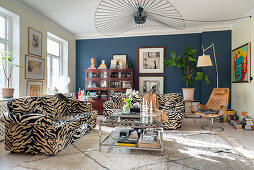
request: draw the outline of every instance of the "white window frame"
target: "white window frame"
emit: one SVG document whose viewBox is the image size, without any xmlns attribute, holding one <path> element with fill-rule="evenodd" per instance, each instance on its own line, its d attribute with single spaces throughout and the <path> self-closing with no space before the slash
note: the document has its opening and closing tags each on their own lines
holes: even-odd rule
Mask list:
<svg viewBox="0 0 254 170">
<path fill-rule="evenodd" d="M 9 51 L 11 53 L 13 52 L 12 45 L 12 18 L 9 16 L 1 12 L 0 11 L 0 16 L 5 18 L 5 38 L 0 37 L 0 43 L 4 44 L 5 46 L 4 52 L 5 51 Z M 3 83 L 4 87 L 7 87 L 7 80 L 6 80 L 4 75 L 3 74 L 4 80 L 3 78 Z M 7 75 L 10 71 L 10 69 L 6 63 L 4 66 L 7 67 Z M 13 80 L 12 82 L 13 77 L 11 77 L 10 82 L 10 87 L 12 87 L 12 84 Z M 2 92 L 3 91 L 0 91 L 0 95 Z M 12 74 L 13 76 L 13 73 Z"/>
<path fill-rule="evenodd" d="M 49 58 L 51 62 L 46 64 L 50 64 L 50 73 L 48 73 L 48 68 L 47 69 L 47 76 L 50 76 L 50 82 L 47 82 L 47 86 L 48 94 L 52 93 L 54 87 L 52 87 L 52 80 L 53 68 L 52 64 L 53 58 L 59 59 L 60 60 L 59 71 L 59 77 L 62 76 L 68 76 L 68 41 L 64 40 L 65 39 L 60 38 L 53 34 L 49 32 L 47 34 L 47 40 L 49 39 L 56 42 L 60 44 L 59 51 L 59 56 L 57 56 L 53 54 L 48 53 L 48 50 L 47 53 L 47 62 Z M 66 87 L 66 88 L 68 92 L 68 87 Z M 48 67 L 48 65 L 46 66 Z M 48 78 L 47 79 L 48 81 Z M 52 91 L 49 91 L 50 90 Z"/>
<path fill-rule="evenodd" d="M 20 65 L 20 16 L 19 16 L 4 8 L 0 7 L 0 14 L 8 18 L 7 25 L 8 28 L 7 29 L 8 44 L 6 50 L 11 52 L 14 59 L 14 64 L 19 65 Z M 23 95 L 20 90 L 20 69 L 16 67 L 13 67 L 12 77 L 10 80 L 10 87 L 14 88 L 15 89 L 14 93 L 14 97 L 19 97 L 21 93 Z M 7 82 L 8 81 L 4 80 L 5 82 L 5 86 L 6 88 Z M 0 96 L 1 98 L 1 94 Z"/>
</svg>

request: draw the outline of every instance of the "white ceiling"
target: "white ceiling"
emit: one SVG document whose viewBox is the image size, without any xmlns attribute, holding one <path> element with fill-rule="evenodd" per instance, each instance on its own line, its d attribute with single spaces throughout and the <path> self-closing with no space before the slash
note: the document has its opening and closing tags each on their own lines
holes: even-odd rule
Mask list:
<svg viewBox="0 0 254 170">
<path fill-rule="evenodd" d="M 73 34 L 78 38 L 94 38 L 105 37 L 98 33 L 95 27 L 94 21 L 94 17 L 96 9 L 101 0 L 18 0 L 19 2 L 53 21 L 67 30 Z M 254 0 L 169 0 L 170 3 L 172 3 L 182 16 L 184 19 L 207 20 L 220 20 L 224 19 L 235 18 L 245 16 L 254 8 Z M 144 28 L 125 33 L 119 36 L 153 35 L 164 34 L 193 32 L 213 30 L 218 30 L 229 29 L 235 21 L 229 22 L 209 23 L 185 22 L 187 28 L 183 31 L 179 31 L 173 30 L 169 28 Z"/>
</svg>

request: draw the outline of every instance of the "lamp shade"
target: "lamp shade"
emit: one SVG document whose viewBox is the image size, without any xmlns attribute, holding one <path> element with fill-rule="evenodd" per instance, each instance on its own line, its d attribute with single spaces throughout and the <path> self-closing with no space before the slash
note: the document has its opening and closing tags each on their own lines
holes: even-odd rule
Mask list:
<svg viewBox="0 0 254 170">
<path fill-rule="evenodd" d="M 210 56 L 211 55 L 201 55 L 203 56 L 199 56 L 198 60 L 197 67 L 200 67 L 213 66 Z"/>
</svg>

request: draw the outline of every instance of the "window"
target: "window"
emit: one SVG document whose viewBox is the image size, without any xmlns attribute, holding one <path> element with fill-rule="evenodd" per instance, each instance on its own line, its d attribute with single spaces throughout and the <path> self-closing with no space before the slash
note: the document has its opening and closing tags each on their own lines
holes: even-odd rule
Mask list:
<svg viewBox="0 0 254 170">
<path fill-rule="evenodd" d="M 55 90 L 53 89 L 58 86 L 57 83 L 58 80 L 61 75 L 62 77 L 63 59 L 63 53 L 62 51 L 63 47 L 62 42 L 54 38 L 55 37 L 48 36 L 47 39 L 47 86 L 49 91 Z"/>
<path fill-rule="evenodd" d="M 68 42 L 58 37 L 53 34 L 48 32 L 47 35 L 47 86 L 48 94 L 51 94 L 54 89 L 56 88 L 60 91 L 58 92 L 67 93 L 68 91 L 68 86 L 64 85 L 64 83 L 61 83 L 62 79 L 58 79 L 62 76 L 68 76 Z"/>
<path fill-rule="evenodd" d="M 2 13 L 0 13 L 0 51 L 1 55 L 0 57 L 2 57 L 4 51 L 12 51 L 11 48 L 11 33 L 10 29 L 11 23 L 11 18 Z M 2 64 L 3 64 L 1 58 L 0 59 L 0 90 L 0 94 L 2 91 L 2 87 L 6 87 L 7 83 L 5 78 L 4 75 Z M 7 70 L 8 72 L 8 67 Z"/>
</svg>

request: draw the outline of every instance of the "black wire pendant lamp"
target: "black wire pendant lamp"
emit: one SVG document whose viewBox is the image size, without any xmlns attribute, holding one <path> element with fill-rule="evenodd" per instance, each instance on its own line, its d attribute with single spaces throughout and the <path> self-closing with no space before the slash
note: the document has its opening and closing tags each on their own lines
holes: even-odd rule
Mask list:
<svg viewBox="0 0 254 170">
<path fill-rule="evenodd" d="M 108 36 L 112 36 L 120 34 L 129 31 L 144 27 L 156 26 L 160 26 L 167 27 L 180 30 L 185 29 L 185 24 L 184 20 L 176 8 L 167 0 L 102 0 L 98 6 L 96 10 L 95 16 L 94 21 L 95 19 L 95 25 L 98 32 L 104 35 Z"/>
</svg>

